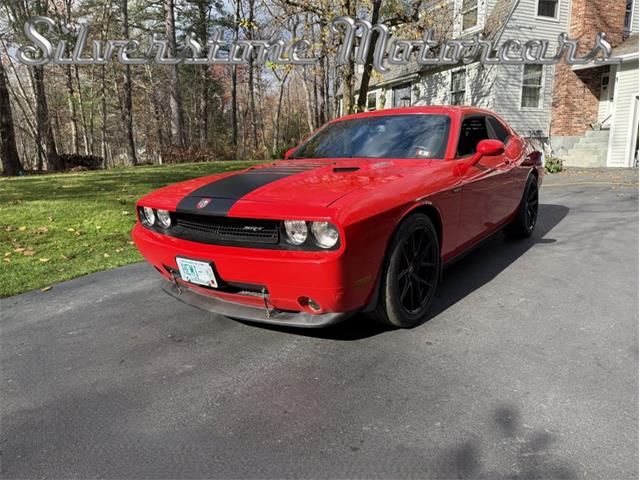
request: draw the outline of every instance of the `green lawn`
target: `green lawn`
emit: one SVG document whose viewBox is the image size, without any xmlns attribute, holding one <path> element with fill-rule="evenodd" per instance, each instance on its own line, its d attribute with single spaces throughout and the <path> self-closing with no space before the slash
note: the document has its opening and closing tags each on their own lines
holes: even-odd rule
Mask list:
<svg viewBox="0 0 640 480">
<path fill-rule="evenodd" d="M 93 272 L 113 268 L 142 260 L 129 235 L 135 221 L 134 207 L 136 200 L 146 193 L 165 185 L 190 178 L 247 167 L 255 162 L 215 162 L 115 169 L 108 171 L 59 174 L 0 179 L 0 298 L 38 288 L 46 289 L 55 283 Z"/>
</svg>

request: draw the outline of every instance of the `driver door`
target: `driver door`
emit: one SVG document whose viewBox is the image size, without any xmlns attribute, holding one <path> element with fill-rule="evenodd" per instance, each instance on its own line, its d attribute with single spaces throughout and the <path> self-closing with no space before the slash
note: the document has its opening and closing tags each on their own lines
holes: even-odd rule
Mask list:
<svg viewBox="0 0 640 480">
<path fill-rule="evenodd" d="M 472 245 L 495 230 L 505 216 L 508 209 L 507 202 L 503 195 L 504 186 L 508 179 L 509 170 L 507 160 L 504 154 L 492 156 L 485 156 L 476 164 L 461 175 L 462 195 L 460 214 L 460 225 L 458 235 L 458 247 L 464 249 Z M 476 153 L 476 147 L 481 140 L 496 138 L 493 130 L 489 125 L 486 115 L 473 115 L 464 118 L 461 125 L 456 162 L 463 163 Z"/>
</svg>

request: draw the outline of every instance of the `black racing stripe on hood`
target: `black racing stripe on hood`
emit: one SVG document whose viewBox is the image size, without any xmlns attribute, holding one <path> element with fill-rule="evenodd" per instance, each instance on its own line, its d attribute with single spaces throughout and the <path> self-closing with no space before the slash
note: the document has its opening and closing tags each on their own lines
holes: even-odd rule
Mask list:
<svg viewBox="0 0 640 480">
<path fill-rule="evenodd" d="M 225 177 L 203 186 L 193 191 L 179 202 L 176 211 L 180 213 L 185 213 L 218 216 L 226 216 L 231 208 L 240 198 L 261 187 L 282 179 L 317 167 L 313 165 L 306 169 L 303 165 L 292 168 L 263 168 Z M 211 199 L 207 205 L 201 208 L 196 207 L 202 199 Z"/>
</svg>

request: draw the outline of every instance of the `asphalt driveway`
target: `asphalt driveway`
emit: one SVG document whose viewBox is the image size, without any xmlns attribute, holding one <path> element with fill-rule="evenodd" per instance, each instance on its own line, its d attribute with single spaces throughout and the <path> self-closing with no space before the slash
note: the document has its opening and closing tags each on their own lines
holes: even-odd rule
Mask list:
<svg viewBox="0 0 640 480">
<path fill-rule="evenodd" d="M 533 239 L 511 244 L 499 235 L 447 271 L 430 321 L 412 330 L 386 331 L 358 317 L 327 331 L 301 331 L 244 324 L 208 314 L 173 300 L 160 291 L 161 280 L 150 266 L 138 264 L 65 282 L 44 293 L 39 291 L 0 300 L 1 475 L 6 478 L 95 477 L 124 478 L 386 477 L 401 478 L 632 478 L 638 476 L 638 202 L 637 172 L 591 171 L 549 177 L 541 196 L 541 219 Z"/>
</svg>

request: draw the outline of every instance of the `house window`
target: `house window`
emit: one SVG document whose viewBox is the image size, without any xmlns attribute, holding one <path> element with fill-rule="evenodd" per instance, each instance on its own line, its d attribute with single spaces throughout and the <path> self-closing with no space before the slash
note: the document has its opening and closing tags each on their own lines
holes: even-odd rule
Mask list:
<svg viewBox="0 0 640 480">
<path fill-rule="evenodd" d="M 543 65 L 525 65 L 524 68 L 522 86 L 522 96 L 521 107 L 526 108 L 540 108 L 540 103 L 542 91 L 543 69 Z"/>
<path fill-rule="evenodd" d="M 627 0 L 626 3 L 625 15 L 624 32 L 625 37 L 628 37 L 632 31 L 633 6 L 634 3 L 633 0 Z"/>
<path fill-rule="evenodd" d="M 463 31 L 474 27 L 478 24 L 478 0 L 463 0 L 462 11 Z"/>
<path fill-rule="evenodd" d="M 371 111 L 376 110 L 376 94 L 375 92 L 373 93 L 369 93 L 367 97 L 367 111 Z"/>
<path fill-rule="evenodd" d="M 404 84 L 393 88 L 392 93 L 393 93 L 392 98 L 393 102 L 392 106 L 395 108 L 400 107 L 406 107 L 411 105 L 411 84 Z"/>
<path fill-rule="evenodd" d="M 465 101 L 466 85 L 466 70 L 460 70 L 452 73 L 451 78 L 450 101 L 451 105 L 464 105 Z"/>
<path fill-rule="evenodd" d="M 542 17 L 556 19 L 558 18 L 559 0 L 538 0 L 538 7 L 537 16 Z"/>
</svg>

